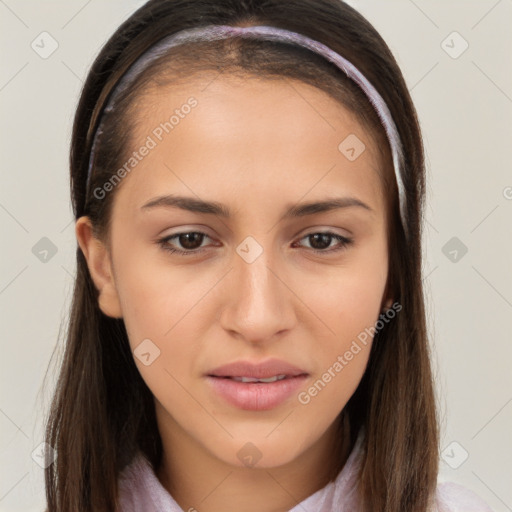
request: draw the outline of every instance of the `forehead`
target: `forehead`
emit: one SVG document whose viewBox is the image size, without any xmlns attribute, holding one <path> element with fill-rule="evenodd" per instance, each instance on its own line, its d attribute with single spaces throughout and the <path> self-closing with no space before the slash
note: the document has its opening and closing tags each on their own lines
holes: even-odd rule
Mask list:
<svg viewBox="0 0 512 512">
<path fill-rule="evenodd" d="M 214 190 L 225 197 L 252 197 L 272 191 L 267 200 L 276 201 L 285 191 L 289 200 L 297 200 L 309 191 L 318 192 L 334 189 L 350 192 L 358 191 L 379 207 L 382 191 L 379 174 L 383 172 L 378 149 L 370 134 L 350 111 L 322 90 L 296 80 L 233 76 L 220 73 L 207 75 L 152 89 L 141 97 L 137 103 L 132 124 L 132 146 L 135 151 L 145 145 L 152 146 L 123 185 L 132 202 L 139 204 L 150 196 L 177 186 L 190 194 L 209 195 Z"/>
</svg>

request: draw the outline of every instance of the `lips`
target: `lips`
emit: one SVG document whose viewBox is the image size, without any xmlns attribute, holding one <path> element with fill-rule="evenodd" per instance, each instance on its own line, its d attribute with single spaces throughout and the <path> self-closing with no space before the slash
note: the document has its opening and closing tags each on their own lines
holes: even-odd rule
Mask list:
<svg viewBox="0 0 512 512">
<path fill-rule="evenodd" d="M 218 367 L 206 374 L 208 377 L 229 378 L 234 378 L 238 380 L 242 378 L 249 379 L 271 379 L 277 377 L 277 380 L 294 377 L 309 375 L 308 372 L 283 360 L 275 359 L 271 359 L 266 361 L 258 363 L 253 363 L 246 361 L 238 361 Z M 246 380 L 246 382 L 256 382 L 253 380 Z"/>
<path fill-rule="evenodd" d="M 205 375 L 209 387 L 215 395 L 236 408 L 251 411 L 264 411 L 273 409 L 288 402 L 291 398 L 304 384 L 308 379 L 309 373 L 304 370 L 284 361 L 277 359 L 272 359 L 259 363 L 251 363 L 247 361 L 239 361 L 216 368 Z"/>
</svg>

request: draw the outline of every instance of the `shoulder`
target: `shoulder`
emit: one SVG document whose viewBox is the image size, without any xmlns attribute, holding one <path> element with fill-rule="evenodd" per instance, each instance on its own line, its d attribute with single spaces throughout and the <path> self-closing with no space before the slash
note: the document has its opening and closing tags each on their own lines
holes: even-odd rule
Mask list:
<svg viewBox="0 0 512 512">
<path fill-rule="evenodd" d="M 138 510 L 144 503 L 145 486 L 147 478 L 147 465 L 143 457 L 137 455 L 131 463 L 124 469 L 119 477 L 118 483 L 119 503 L 123 512 L 130 512 Z"/>
<path fill-rule="evenodd" d="M 118 480 L 118 499 L 121 512 L 138 512 L 142 510 L 145 512 L 183 512 L 176 502 L 159 481 L 150 463 L 143 454 L 139 452 L 132 461 L 121 473 Z"/>
<path fill-rule="evenodd" d="M 465 487 L 455 482 L 439 482 L 437 487 L 436 498 L 436 512 L 494 512 L 489 506 L 479 495 Z"/>
</svg>

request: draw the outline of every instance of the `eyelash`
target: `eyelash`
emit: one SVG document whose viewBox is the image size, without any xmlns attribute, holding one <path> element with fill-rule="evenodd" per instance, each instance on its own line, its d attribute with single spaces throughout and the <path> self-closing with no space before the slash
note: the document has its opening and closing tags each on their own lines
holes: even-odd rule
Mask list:
<svg viewBox="0 0 512 512">
<path fill-rule="evenodd" d="M 182 250 L 173 248 L 169 245 L 169 241 L 182 235 L 189 234 L 196 234 L 203 235 L 210 238 L 206 233 L 195 231 L 188 232 L 182 232 L 156 240 L 162 249 L 170 253 L 187 256 L 198 254 L 204 251 L 206 248 L 202 248 L 190 250 Z M 300 240 L 318 234 L 327 235 L 341 242 L 339 246 L 333 249 L 328 249 L 324 250 L 318 249 L 309 249 L 316 254 L 330 254 L 344 249 L 353 243 L 353 239 L 345 237 L 329 231 L 317 232 L 310 233 L 301 238 Z"/>
</svg>

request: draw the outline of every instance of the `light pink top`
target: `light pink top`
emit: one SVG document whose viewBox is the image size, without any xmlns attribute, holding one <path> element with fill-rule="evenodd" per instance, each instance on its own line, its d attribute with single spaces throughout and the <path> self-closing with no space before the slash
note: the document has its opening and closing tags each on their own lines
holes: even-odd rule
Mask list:
<svg viewBox="0 0 512 512">
<path fill-rule="evenodd" d="M 156 476 L 146 458 L 140 454 L 122 473 L 119 482 L 120 503 L 122 512 L 184 512 L 169 493 L 162 485 Z M 336 479 L 295 506 L 288 512 L 351 512 L 356 509 L 356 480 L 363 436 L 360 434 L 349 457 Z M 458 484 L 450 482 L 438 483 L 435 509 L 429 512 L 494 512 L 477 494 Z"/>
</svg>

